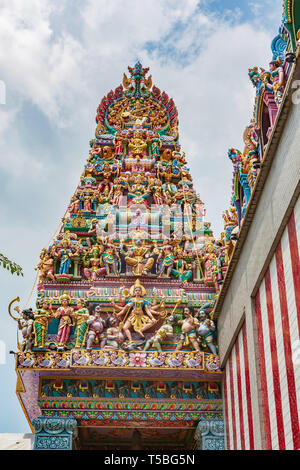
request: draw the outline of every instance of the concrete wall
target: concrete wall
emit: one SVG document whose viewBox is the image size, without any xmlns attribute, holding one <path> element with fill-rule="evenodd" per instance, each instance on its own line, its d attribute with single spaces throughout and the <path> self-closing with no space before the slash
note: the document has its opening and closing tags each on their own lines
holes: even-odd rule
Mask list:
<svg viewBox="0 0 300 470">
<path fill-rule="evenodd" d="M 0 450 L 32 450 L 33 446 L 33 434 L 23 434 L 3 433 L 5 434 L 0 434 Z"/>
</svg>

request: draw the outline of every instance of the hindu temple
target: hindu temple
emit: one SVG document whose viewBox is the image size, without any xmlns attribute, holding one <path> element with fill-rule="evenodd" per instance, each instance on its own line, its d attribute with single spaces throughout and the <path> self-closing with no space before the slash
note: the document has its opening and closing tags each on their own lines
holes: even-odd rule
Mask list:
<svg viewBox="0 0 300 470">
<path fill-rule="evenodd" d="M 97 108 L 95 136 L 88 144 L 86 163 L 59 229 L 49 246 L 42 248 L 38 265 L 39 271 L 35 305 L 20 308 L 18 297 L 8 307 L 20 333 L 16 356 L 17 394 L 34 436 L 34 450 L 199 450 L 300 448 L 299 419 L 299 396 L 300 372 L 291 351 L 300 334 L 299 273 L 299 151 L 296 143 L 300 125 L 299 107 L 293 104 L 294 82 L 299 76 L 300 9 L 296 1 L 284 1 L 284 17 L 279 32 L 272 43 L 269 69 L 256 67 L 249 69 L 250 86 L 254 86 L 255 104 L 251 120 L 244 133 L 245 149 L 230 148 L 228 164 L 233 164 L 232 194 L 229 207 L 224 213 L 224 232 L 216 236 L 206 218 L 206 211 L 189 170 L 189 157 L 180 146 L 178 112 L 174 100 L 155 85 L 149 70 L 138 62 L 124 73 L 119 86 L 105 95 Z"/>
</svg>

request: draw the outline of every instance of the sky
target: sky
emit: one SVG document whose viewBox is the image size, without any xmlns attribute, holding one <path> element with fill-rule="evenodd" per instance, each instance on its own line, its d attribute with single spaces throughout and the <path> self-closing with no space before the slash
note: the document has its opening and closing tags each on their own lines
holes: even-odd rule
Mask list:
<svg viewBox="0 0 300 470">
<path fill-rule="evenodd" d="M 151 72 L 154 84 L 175 100 L 179 113 L 180 142 L 187 158 L 196 189 L 206 206 L 207 216 L 217 237 L 222 230 L 222 211 L 228 208 L 231 197 L 232 165 L 226 154 L 230 147 L 243 148 L 242 134 L 253 116 L 254 90 L 248 78 L 248 68 L 258 65 L 266 68 L 272 56 L 270 46 L 279 29 L 282 16 L 282 0 L 126 0 L 4 0 L 0 0 L 0 91 L 6 89 L 0 96 L 0 251 L 23 267 L 24 277 L 13 276 L 0 268 L 0 321 L 0 432 L 31 432 L 15 394 L 16 377 L 13 356 L 7 353 L 16 349 L 16 325 L 7 313 L 7 306 L 13 298 L 20 296 L 22 308 L 32 288 L 41 249 L 48 246 L 52 235 L 56 230 L 79 181 L 88 153 L 90 140 L 94 137 L 96 110 L 103 96 L 122 82 L 123 73 L 139 59 Z M 35 305 L 35 291 L 27 307 Z"/>
</svg>

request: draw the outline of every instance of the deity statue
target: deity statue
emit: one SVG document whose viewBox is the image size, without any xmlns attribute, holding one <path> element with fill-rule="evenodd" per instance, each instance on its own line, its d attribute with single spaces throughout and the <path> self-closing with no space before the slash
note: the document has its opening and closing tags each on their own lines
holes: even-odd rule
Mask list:
<svg viewBox="0 0 300 470">
<path fill-rule="evenodd" d="M 177 249 L 176 255 L 173 267 L 171 271 L 171 275 L 175 277 L 184 284 L 188 283 L 191 279 L 192 277 L 192 272 L 191 265 L 188 264 L 184 259 L 184 254 L 182 250 L 181 249 Z"/>
<path fill-rule="evenodd" d="M 73 318 L 76 323 L 75 331 L 74 334 L 74 338 L 75 348 L 83 348 L 84 346 L 88 330 L 88 325 L 87 321 L 89 317 L 89 312 L 85 305 L 85 301 L 82 299 L 77 299 L 77 310 L 75 310 L 73 314 Z"/>
<path fill-rule="evenodd" d="M 93 309 L 92 313 L 89 317 L 87 321 L 88 327 L 87 350 L 91 350 L 94 344 L 99 345 L 100 349 L 105 345 L 105 338 L 103 334 L 105 323 L 101 316 L 101 308 L 98 304 Z"/>
<path fill-rule="evenodd" d="M 147 341 L 144 347 L 144 351 L 147 351 L 151 347 L 155 348 L 157 351 L 162 352 L 162 345 L 165 340 L 172 336 L 173 336 L 174 332 L 173 328 L 177 323 L 177 317 L 175 314 L 176 309 L 181 302 L 181 298 L 176 304 L 174 309 L 172 313 L 167 318 L 162 326 L 158 330 L 154 335 L 154 336 Z"/>
<path fill-rule="evenodd" d="M 128 197 L 130 205 L 137 204 L 146 204 L 147 206 L 147 200 L 151 194 L 150 189 L 147 182 L 142 175 L 137 175 L 134 179 L 134 183 L 128 189 Z"/>
<path fill-rule="evenodd" d="M 105 343 L 103 348 L 107 350 L 115 350 L 120 349 L 124 341 L 124 336 L 122 332 L 118 326 L 118 319 L 113 316 L 109 316 L 106 321 L 106 327 L 107 329 L 105 333 Z"/>
<path fill-rule="evenodd" d="M 41 307 L 37 309 L 34 313 L 34 321 L 33 325 L 34 335 L 34 347 L 41 348 L 45 348 L 46 344 L 46 338 L 48 327 L 48 322 L 51 322 L 51 320 L 54 315 L 52 308 L 51 301 L 50 299 L 44 299 L 41 303 Z"/>
<path fill-rule="evenodd" d="M 73 309 L 70 305 L 71 301 L 71 297 L 66 294 L 62 294 L 60 298 L 61 307 L 57 309 L 56 314 L 55 312 L 54 317 L 60 320 L 58 328 L 57 341 L 57 350 L 60 351 L 64 350 L 69 340 L 71 329 L 73 325 L 72 321 L 73 313 Z"/>
<path fill-rule="evenodd" d="M 159 263 L 162 257 L 162 262 L 160 267 L 158 269 L 157 273 L 159 277 L 165 275 L 165 277 L 170 277 L 171 273 L 174 263 L 175 259 L 174 252 L 174 247 L 170 244 L 168 240 L 164 240 L 162 248 L 160 249 L 160 253 L 157 259 L 157 266 L 159 266 Z"/>
<path fill-rule="evenodd" d="M 285 85 L 285 73 L 281 63 L 281 60 L 279 58 L 275 61 L 271 61 L 270 64 L 270 83 L 267 84 L 267 89 L 269 89 L 273 91 L 276 104 L 277 104 L 278 107 L 282 102 Z"/>
<path fill-rule="evenodd" d="M 121 132 L 117 132 L 116 136 L 113 142 L 115 146 L 115 154 L 116 156 L 125 155 L 126 153 L 126 147 L 128 143 L 127 135 L 127 131 L 123 131 Z"/>
<path fill-rule="evenodd" d="M 117 317 L 119 318 L 123 316 L 122 323 L 118 326 L 122 328 L 128 340 L 132 342 L 131 328 L 140 335 L 144 339 L 144 332 L 156 324 L 158 320 L 153 317 L 158 314 L 158 310 L 164 307 L 164 300 L 158 305 L 152 306 L 150 302 L 145 300 L 146 292 L 145 288 L 141 285 L 139 280 L 137 280 L 130 290 L 130 299 L 123 308 L 113 303 L 114 307 L 119 310 Z"/>
<path fill-rule="evenodd" d="M 60 259 L 59 274 L 69 274 L 69 271 L 71 267 L 71 260 L 73 256 L 73 253 L 71 247 L 71 243 L 70 238 L 67 237 L 69 236 L 65 236 L 55 251 L 56 257 L 57 255 Z"/>
<path fill-rule="evenodd" d="M 157 159 L 158 159 L 160 155 L 160 151 L 162 144 L 159 134 L 155 134 L 155 136 L 151 138 L 149 138 L 150 147 L 151 151 L 151 155 L 152 155 Z"/>
<path fill-rule="evenodd" d="M 138 276 L 144 275 L 148 274 L 151 270 L 154 263 L 154 259 L 152 256 L 157 252 L 156 248 L 152 251 L 147 247 L 142 239 L 138 237 L 132 241 L 132 245 L 124 249 L 124 245 L 122 242 L 120 249 L 121 253 L 125 256 L 125 260 L 126 264 L 132 268 L 133 275 Z"/>
<path fill-rule="evenodd" d="M 210 318 L 209 313 L 204 309 L 200 309 L 197 315 L 199 322 L 198 330 L 198 334 L 200 338 L 200 343 L 203 348 L 208 347 L 213 355 L 217 355 L 217 351 L 216 347 L 214 343 L 214 336 L 216 329 L 214 322 Z"/>
<path fill-rule="evenodd" d="M 147 147 L 147 143 L 142 137 L 142 136 L 141 132 L 137 130 L 137 131 L 134 132 L 134 136 L 131 140 L 128 145 L 129 150 L 129 154 L 134 156 L 135 157 L 143 158 L 146 154 Z"/>
<path fill-rule="evenodd" d="M 106 239 L 103 243 L 103 246 L 102 261 L 105 267 L 106 273 L 106 275 L 117 275 L 119 271 L 118 263 L 118 261 L 121 266 L 121 262 L 119 254 L 115 246 Z"/>
<path fill-rule="evenodd" d="M 55 281 L 54 272 L 54 261 L 52 257 L 47 251 L 46 249 L 43 249 L 40 255 L 40 261 L 36 269 L 36 270 L 40 270 L 39 284 L 40 283 L 41 283 L 48 278 L 49 278 L 53 281 Z"/>
<path fill-rule="evenodd" d="M 89 252 L 87 252 L 83 258 L 84 270 L 84 274 L 86 278 L 92 281 L 96 280 L 100 276 L 106 272 L 105 268 L 101 268 L 101 258 L 103 254 L 104 250 L 103 245 L 96 244 Z"/>
<path fill-rule="evenodd" d="M 238 219 L 235 207 L 230 205 L 229 213 L 227 209 L 223 214 L 224 225 L 225 231 L 225 263 L 228 265 L 232 256 L 238 233 L 239 229 L 238 223 Z"/>
<path fill-rule="evenodd" d="M 31 351 L 34 343 L 34 333 L 33 328 L 34 318 L 34 314 L 31 308 L 30 309 L 26 309 L 21 312 L 20 308 L 18 306 L 13 309 L 20 315 L 20 318 L 16 319 L 18 323 L 18 327 L 22 333 L 23 341 L 21 347 L 21 351 L 24 352 Z"/>
<path fill-rule="evenodd" d="M 181 350 L 183 346 L 191 345 L 195 350 L 200 351 L 199 345 L 197 339 L 197 327 L 199 326 L 199 322 L 193 315 L 193 308 L 186 306 L 183 311 L 184 319 L 178 321 L 178 324 L 181 325 L 182 333 L 178 344 L 176 348 L 176 352 L 177 351 Z"/>
</svg>

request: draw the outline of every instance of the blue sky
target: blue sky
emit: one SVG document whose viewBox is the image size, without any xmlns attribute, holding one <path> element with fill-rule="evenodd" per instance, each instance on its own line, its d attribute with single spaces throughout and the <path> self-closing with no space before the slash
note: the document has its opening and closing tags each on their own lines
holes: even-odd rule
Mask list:
<svg viewBox="0 0 300 470">
<path fill-rule="evenodd" d="M 15 348 L 16 338 L 15 323 L 7 316 L 7 304 L 18 294 L 24 304 L 32 287 L 40 252 L 56 228 L 76 187 L 88 154 L 89 141 L 94 135 L 96 109 L 103 96 L 120 84 L 128 65 L 133 65 L 137 58 L 146 66 L 150 66 L 154 84 L 172 96 L 179 110 L 181 144 L 186 153 L 196 188 L 206 205 L 207 215 L 217 236 L 222 229 L 222 211 L 227 208 L 231 195 L 232 167 L 226 155 L 229 147 L 242 148 L 242 133 L 252 117 L 254 91 L 248 79 L 248 68 L 256 65 L 266 67 L 271 56 L 270 45 L 280 26 L 282 14 L 282 0 L 247 1 L 221 0 L 207 1 L 183 0 L 79 0 L 4 0 L 0 6 L 0 79 L 6 84 L 6 105 L 0 104 L 0 211 L 1 215 L 0 250 L 23 266 L 25 278 L 17 278 L 0 269 L 1 291 L 1 322 L 0 341 L 5 341 L 8 351 Z M 7 354 L 6 364 L 0 366 L 0 432 L 28 432 L 28 426 L 15 395 L 14 359 Z"/>
</svg>

